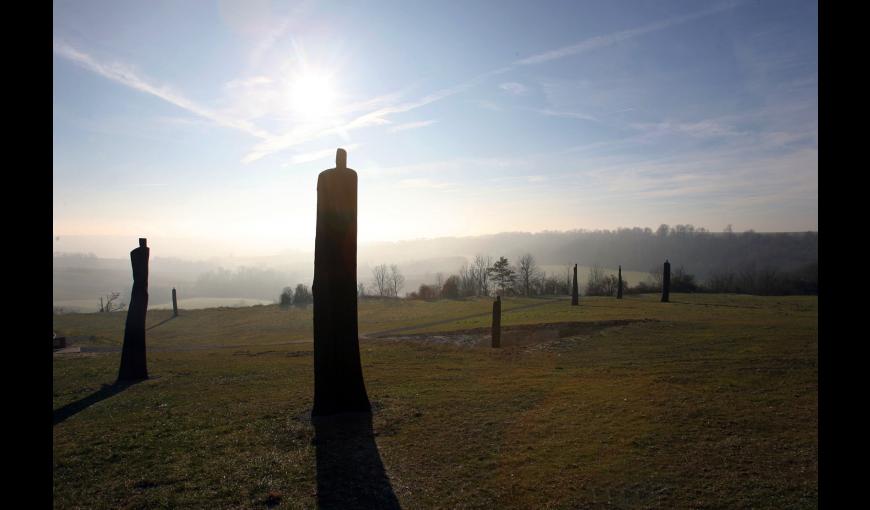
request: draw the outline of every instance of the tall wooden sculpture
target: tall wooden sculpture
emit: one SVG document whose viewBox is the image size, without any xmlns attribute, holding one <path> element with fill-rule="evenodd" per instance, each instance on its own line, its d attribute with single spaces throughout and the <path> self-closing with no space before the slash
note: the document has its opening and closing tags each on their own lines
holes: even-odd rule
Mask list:
<svg viewBox="0 0 870 510">
<path fill-rule="evenodd" d="M 670 278 L 670 264 L 668 260 L 665 260 L 662 278 L 662 293 L 661 302 L 669 302 Z"/>
<path fill-rule="evenodd" d="M 579 294 L 577 278 L 577 264 L 575 264 L 573 269 L 572 292 L 572 301 L 571 303 L 573 307 L 579 305 Z"/>
<path fill-rule="evenodd" d="M 619 265 L 618 274 L 618 278 L 617 299 L 622 299 L 623 295 L 623 282 L 621 272 L 621 265 Z"/>
<path fill-rule="evenodd" d="M 358 335 L 356 266 L 357 254 L 357 173 L 346 166 L 347 154 L 343 149 L 337 149 L 336 167 L 319 173 L 317 187 L 317 214 L 313 289 L 314 353 L 314 367 L 315 377 L 313 417 L 352 412 L 370 412 L 371 408 L 364 384 L 361 366 Z"/>
<path fill-rule="evenodd" d="M 177 297 L 176 290 L 175 288 L 172 288 L 171 297 L 172 299 L 173 317 L 177 317 L 178 315 Z"/>
<path fill-rule="evenodd" d="M 148 298 L 148 267 L 150 250 L 147 246 L 146 238 L 139 238 L 139 247 L 130 252 L 133 276 L 133 284 L 131 297 L 126 318 L 125 330 L 118 381 L 130 381 L 148 379 L 146 359 L 145 327 Z"/>
</svg>

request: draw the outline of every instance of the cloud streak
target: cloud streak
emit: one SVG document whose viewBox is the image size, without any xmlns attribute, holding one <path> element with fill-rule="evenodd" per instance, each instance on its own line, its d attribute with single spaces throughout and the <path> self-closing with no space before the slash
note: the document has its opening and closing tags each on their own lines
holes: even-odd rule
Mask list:
<svg viewBox="0 0 870 510">
<path fill-rule="evenodd" d="M 542 115 L 558 117 L 569 118 L 599 122 L 599 119 L 591 115 L 586 114 L 577 112 L 564 111 L 560 111 L 545 109 L 528 109 Z"/>
<path fill-rule="evenodd" d="M 521 66 L 539 64 L 568 57 L 607 46 L 643 35 L 663 30 L 668 28 L 730 9 L 737 5 L 737 2 L 727 2 L 715 6 L 711 8 L 653 23 L 644 26 L 613 33 L 606 35 L 593 37 L 572 45 L 567 46 L 545 52 L 515 61 L 513 65 Z"/>
<path fill-rule="evenodd" d="M 331 147 L 331 148 L 324 149 L 297 154 L 291 157 L 290 161 L 281 166 L 286 167 L 292 165 L 310 162 L 334 157 L 336 153 L 336 149 Z M 351 151 L 361 146 L 363 144 L 355 143 L 342 147 L 347 151 Z"/>
<path fill-rule="evenodd" d="M 515 82 L 507 82 L 499 85 L 499 88 L 512 95 L 517 95 L 515 96 L 523 95 L 529 90 L 525 85 Z"/>
<path fill-rule="evenodd" d="M 418 109 L 462 92 L 491 77 L 503 74 L 522 66 L 539 64 L 575 55 L 714 14 L 733 7 L 737 3 L 729 2 L 714 7 L 635 28 L 602 36 L 597 36 L 572 45 L 541 53 L 483 73 L 456 85 L 439 90 L 415 100 L 400 102 L 397 94 L 382 96 L 352 104 L 340 111 L 339 115 L 370 110 L 349 119 L 336 118 L 326 123 L 302 124 L 280 134 L 274 134 L 258 127 L 249 120 L 202 106 L 168 87 L 155 84 L 138 74 L 131 67 L 118 63 L 103 63 L 63 42 L 54 41 L 55 54 L 97 74 L 138 91 L 152 95 L 202 118 L 207 119 L 217 125 L 237 130 L 260 139 L 242 158 L 243 163 L 248 164 L 268 156 L 328 136 L 337 135 L 347 139 L 349 131 L 392 124 L 390 117 Z M 242 89 L 271 84 L 271 78 L 263 76 L 255 76 L 246 80 L 235 80 L 226 84 L 227 89 Z M 581 113 L 538 110 L 540 114 L 597 121 L 595 117 Z M 527 92 L 527 87 L 515 82 L 506 82 L 499 86 L 509 94 L 520 95 Z M 435 121 L 418 121 L 398 125 L 388 130 L 393 133 L 430 125 Z M 274 44 L 277 35 L 270 34 L 256 52 L 258 57 Z M 274 32 L 280 35 L 288 28 L 284 22 Z"/>
<path fill-rule="evenodd" d="M 429 126 L 437 122 L 436 120 L 427 120 L 423 121 L 413 122 L 397 125 L 391 128 L 387 131 L 393 133 L 399 132 L 407 130 L 416 129 Z"/>
<path fill-rule="evenodd" d="M 108 79 L 144 93 L 152 95 L 198 116 L 208 119 L 218 125 L 238 130 L 258 138 L 268 138 L 270 134 L 247 121 L 225 116 L 219 113 L 200 105 L 165 86 L 156 85 L 141 77 L 128 66 L 118 63 L 103 63 L 63 42 L 55 41 L 53 46 L 55 54 Z"/>
</svg>

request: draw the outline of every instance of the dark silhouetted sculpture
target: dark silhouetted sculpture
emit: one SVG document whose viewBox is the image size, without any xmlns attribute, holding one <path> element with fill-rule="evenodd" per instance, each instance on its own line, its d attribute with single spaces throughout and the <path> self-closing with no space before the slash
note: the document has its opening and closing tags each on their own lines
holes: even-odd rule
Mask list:
<svg viewBox="0 0 870 510">
<path fill-rule="evenodd" d="M 573 269 L 572 292 L 572 301 L 571 303 L 573 307 L 579 305 L 579 294 L 577 278 L 577 264 L 575 264 Z"/>
<path fill-rule="evenodd" d="M 665 260 L 662 278 L 662 293 L 661 302 L 669 302 L 670 278 L 670 264 L 668 260 Z"/>
<path fill-rule="evenodd" d="M 617 299 L 622 299 L 623 297 L 623 282 L 621 272 L 621 265 L 619 265 L 618 272 L 618 278 Z"/>
<path fill-rule="evenodd" d="M 313 287 L 314 357 L 315 383 L 312 417 L 357 412 L 369 413 L 371 408 L 363 380 L 359 349 L 357 306 L 357 173 L 346 166 L 347 155 L 343 149 L 337 149 L 336 167 L 319 173 L 317 187 L 317 212 Z"/>
<path fill-rule="evenodd" d="M 150 249 L 146 246 L 146 238 L 139 238 L 139 247 L 130 252 L 133 276 L 133 286 L 126 320 L 124 337 L 118 381 L 134 381 L 148 378 L 146 359 L 145 327 L 148 298 L 148 266 Z"/>
<path fill-rule="evenodd" d="M 172 290 L 172 301 L 173 313 L 173 317 L 177 317 L 178 315 L 177 297 L 176 290 L 174 287 Z"/>
<path fill-rule="evenodd" d="M 491 333 L 492 341 L 492 348 L 500 348 L 500 329 L 501 307 L 500 295 L 496 299 L 493 303 L 492 320 L 492 329 Z"/>
</svg>

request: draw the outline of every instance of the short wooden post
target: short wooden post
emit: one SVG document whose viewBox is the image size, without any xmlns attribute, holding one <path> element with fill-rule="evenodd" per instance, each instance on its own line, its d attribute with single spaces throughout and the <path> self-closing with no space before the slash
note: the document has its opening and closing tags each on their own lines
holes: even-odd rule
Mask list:
<svg viewBox="0 0 870 510">
<path fill-rule="evenodd" d="M 500 326 L 501 306 L 500 295 L 496 299 L 493 303 L 492 320 L 492 330 L 491 334 L 492 340 L 491 340 L 493 348 L 500 348 Z"/>
</svg>

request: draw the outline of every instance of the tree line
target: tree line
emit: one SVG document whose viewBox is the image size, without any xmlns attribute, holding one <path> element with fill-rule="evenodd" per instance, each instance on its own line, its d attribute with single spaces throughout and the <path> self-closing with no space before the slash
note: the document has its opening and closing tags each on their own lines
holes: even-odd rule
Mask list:
<svg viewBox="0 0 870 510">
<path fill-rule="evenodd" d="M 293 306 L 301 308 L 305 307 L 313 302 L 313 297 L 312 293 L 306 285 L 300 283 L 296 286 L 295 290 L 291 287 L 285 287 L 282 292 L 279 298 L 279 306 L 286 308 Z"/>
<path fill-rule="evenodd" d="M 501 256 L 496 259 L 490 256 L 478 255 L 469 263 L 465 263 L 456 273 L 448 275 L 437 273 L 432 284 L 421 284 L 418 289 L 407 294 L 408 299 L 437 299 L 441 298 L 454 299 L 466 297 L 501 295 L 518 295 L 531 296 L 568 294 L 571 283 L 570 267 L 566 267 L 564 271 L 548 273 L 540 269 L 534 257 L 529 253 L 520 257 L 516 265 L 512 264 L 507 257 Z"/>
<path fill-rule="evenodd" d="M 681 263 L 700 279 L 705 281 L 717 271 L 739 272 L 754 265 L 758 268 L 774 268 L 778 271 L 792 271 L 818 260 L 818 232 L 757 233 L 751 230 L 739 233 L 729 226 L 717 232 L 687 224 L 669 225 L 663 224 L 656 228 L 621 228 L 614 230 L 600 230 L 546 231 L 535 233 L 513 232 L 466 238 L 444 238 L 396 242 L 373 248 L 361 249 L 368 258 L 378 259 L 400 253 L 407 259 L 451 256 L 461 254 L 498 253 L 516 261 L 523 253 L 533 253 L 539 264 L 551 266 L 564 264 L 569 261 L 583 261 L 586 266 L 596 264 L 613 267 L 620 263 L 624 271 L 643 271 L 668 259 Z"/>
<path fill-rule="evenodd" d="M 437 273 L 433 283 L 420 285 L 418 289 L 407 294 L 408 298 L 425 300 L 491 296 L 495 295 L 528 297 L 569 295 L 571 291 L 572 267 L 567 265 L 564 270 L 548 273 L 540 269 L 533 254 L 528 253 L 519 257 L 516 264 L 511 264 L 508 258 L 501 256 L 494 260 L 491 256 L 477 255 L 470 264 L 465 264 L 454 274 Z M 738 293 L 764 295 L 785 295 L 806 294 L 813 295 L 818 293 L 818 263 L 812 262 L 786 272 L 766 267 L 746 266 L 737 271 L 726 269 L 716 270 L 702 283 L 681 264 L 671 272 L 670 287 L 672 292 Z M 585 286 L 580 293 L 590 296 L 617 296 L 620 280 L 616 273 L 606 271 L 598 265 L 593 265 L 589 270 Z M 659 293 L 662 285 L 662 264 L 649 269 L 647 279 L 631 287 L 622 279 L 622 294 Z M 395 265 L 386 273 L 383 265 L 375 269 L 376 296 L 398 297 L 398 287 L 391 283 L 391 278 L 399 277 L 399 281 L 405 281 Z M 385 283 L 377 284 L 385 273 Z M 361 289 L 360 295 L 366 295 Z"/>
</svg>

